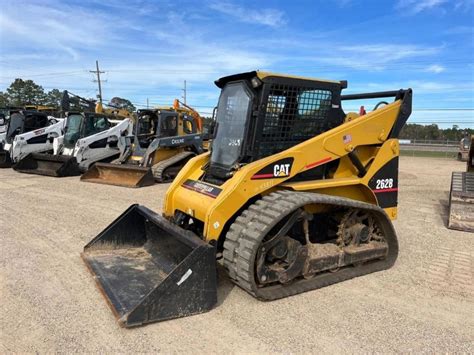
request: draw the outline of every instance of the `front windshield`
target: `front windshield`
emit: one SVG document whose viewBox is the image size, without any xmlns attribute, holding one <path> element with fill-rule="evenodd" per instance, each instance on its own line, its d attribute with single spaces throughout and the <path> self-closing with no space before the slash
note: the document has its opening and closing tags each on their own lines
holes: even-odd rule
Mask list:
<svg viewBox="0 0 474 355">
<path fill-rule="evenodd" d="M 64 139 L 64 144 L 67 146 L 74 146 L 77 141 L 80 137 L 81 128 L 83 119 L 84 118 L 82 115 L 78 114 L 75 114 L 68 116 L 67 121 L 66 134 L 65 132 Z"/>
<path fill-rule="evenodd" d="M 7 137 L 6 137 L 8 142 L 11 142 L 15 136 L 15 135 L 20 134 L 21 134 L 23 129 L 24 123 L 24 116 L 20 113 L 15 113 L 11 115 L 9 122 L 7 133 Z"/>
<path fill-rule="evenodd" d="M 228 168 L 235 164 L 239 158 L 244 137 L 247 117 L 250 109 L 251 98 L 251 94 L 243 82 L 227 84 L 220 95 L 216 116 L 217 130 L 215 138 L 212 144 L 211 164 L 216 164 Z"/>
<path fill-rule="evenodd" d="M 90 115 L 86 115 L 86 118 L 84 124 L 85 124 L 83 137 L 87 137 L 94 134 L 101 132 L 109 128 L 109 125 L 107 119 L 103 116 Z"/>
<path fill-rule="evenodd" d="M 156 135 L 158 118 L 156 112 L 146 111 L 139 114 L 138 120 L 134 127 L 134 132 L 140 137 L 145 137 L 152 136 Z"/>
</svg>

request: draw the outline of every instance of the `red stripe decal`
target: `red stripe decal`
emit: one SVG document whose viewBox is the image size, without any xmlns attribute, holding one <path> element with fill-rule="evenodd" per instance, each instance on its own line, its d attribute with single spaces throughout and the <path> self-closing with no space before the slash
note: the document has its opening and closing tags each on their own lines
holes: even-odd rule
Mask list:
<svg viewBox="0 0 474 355">
<path fill-rule="evenodd" d="M 373 192 L 377 194 L 378 193 L 393 192 L 398 191 L 398 188 L 389 188 L 387 189 L 383 189 L 373 190 Z"/>
<path fill-rule="evenodd" d="M 275 176 L 272 174 L 257 174 L 259 175 L 255 175 L 250 179 L 259 179 L 272 178 Z"/>
<path fill-rule="evenodd" d="M 327 158 L 321 160 L 307 165 L 306 166 L 305 168 L 309 169 L 317 166 L 327 162 L 333 159 L 331 157 L 327 157 Z"/>
<path fill-rule="evenodd" d="M 182 186 L 185 188 L 190 190 L 196 192 L 200 193 L 212 198 L 216 198 L 217 197 L 213 195 L 201 190 L 193 188 L 194 187 L 188 186 L 183 184 Z"/>
</svg>

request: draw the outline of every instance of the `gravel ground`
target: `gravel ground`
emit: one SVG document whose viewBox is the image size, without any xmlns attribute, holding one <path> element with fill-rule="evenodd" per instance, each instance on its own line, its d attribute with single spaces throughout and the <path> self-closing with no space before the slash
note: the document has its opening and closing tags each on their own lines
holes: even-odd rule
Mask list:
<svg viewBox="0 0 474 355">
<path fill-rule="evenodd" d="M 159 212 L 167 184 L 137 189 L 82 183 L 77 177 L 60 179 L 16 173 L 10 169 L 0 169 L 0 202 L 3 207 L 0 214 L 0 303 L 0 352 L 209 352 L 315 352 L 334 353 L 401 352 L 474 353 L 474 234 L 449 230 L 445 228 L 451 170 L 464 170 L 464 164 L 452 160 L 401 157 L 399 219 L 395 223 L 400 242 L 400 256 L 394 268 L 311 292 L 272 302 L 259 302 L 229 282 L 221 269 L 219 277 L 219 305 L 209 313 L 130 329 L 120 328 L 79 256 L 83 246 L 131 204 L 139 202 Z"/>
</svg>

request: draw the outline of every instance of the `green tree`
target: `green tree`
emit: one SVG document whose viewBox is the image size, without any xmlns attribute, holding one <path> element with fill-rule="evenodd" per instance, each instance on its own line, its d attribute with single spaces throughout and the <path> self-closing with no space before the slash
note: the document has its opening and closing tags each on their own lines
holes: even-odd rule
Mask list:
<svg viewBox="0 0 474 355">
<path fill-rule="evenodd" d="M 108 104 L 109 106 L 121 109 L 125 109 L 129 111 L 129 112 L 133 112 L 137 110 L 136 109 L 134 105 L 127 99 L 122 98 L 118 97 L 113 97 L 109 102 Z"/>
<path fill-rule="evenodd" d="M 46 95 L 43 88 L 39 85 L 35 83 L 31 80 L 24 80 L 17 77 L 7 90 L 7 93 L 10 100 L 10 104 L 20 106 L 27 104 L 44 104 L 46 101 Z"/>
<path fill-rule="evenodd" d="M 3 92 L 0 92 L 0 107 L 4 107 L 9 105 L 9 99 L 7 94 Z"/>
<path fill-rule="evenodd" d="M 46 96 L 46 100 L 45 104 L 49 106 L 60 107 L 63 92 L 57 89 L 53 89 L 49 91 Z"/>
</svg>

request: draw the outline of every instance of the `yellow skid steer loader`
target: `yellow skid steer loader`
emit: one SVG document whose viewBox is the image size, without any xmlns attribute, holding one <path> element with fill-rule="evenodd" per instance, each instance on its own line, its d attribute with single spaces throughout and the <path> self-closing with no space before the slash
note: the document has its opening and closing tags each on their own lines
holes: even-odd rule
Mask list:
<svg viewBox="0 0 474 355">
<path fill-rule="evenodd" d="M 398 253 L 398 242 L 391 220 L 397 217 L 399 133 L 411 113 L 412 89 L 341 96 L 341 91 L 348 86 L 346 81 L 330 81 L 254 71 L 225 77 L 215 81 L 221 91 L 216 114 L 216 123 L 211 151 L 191 159 L 176 177 L 167 192 L 164 202 L 163 214 L 159 215 L 140 205 L 133 205 L 85 247 L 82 256 L 121 324 L 127 327 L 209 311 L 216 303 L 216 259 L 221 259 L 230 279 L 251 295 L 262 300 L 275 300 L 389 268 L 395 263 Z M 393 102 L 375 106 L 374 110 L 364 115 L 343 112 L 343 100 L 394 98 Z"/>
<path fill-rule="evenodd" d="M 179 103 L 176 99 L 173 107 L 139 110 L 138 118 L 134 127 L 134 135 L 122 138 L 123 144 L 127 147 L 118 159 L 111 163 L 96 163 L 81 177 L 82 181 L 129 187 L 142 187 L 152 185 L 156 182 L 166 182 L 172 180 L 189 159 L 203 152 L 202 121 L 197 112 L 187 107 L 183 108 L 179 107 Z"/>
</svg>

